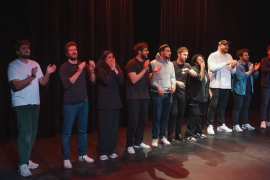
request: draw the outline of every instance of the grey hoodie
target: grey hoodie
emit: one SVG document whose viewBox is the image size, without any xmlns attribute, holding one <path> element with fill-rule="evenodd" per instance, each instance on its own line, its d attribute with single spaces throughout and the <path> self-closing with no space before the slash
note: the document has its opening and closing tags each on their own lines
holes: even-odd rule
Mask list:
<svg viewBox="0 0 270 180">
<path fill-rule="evenodd" d="M 172 84 L 176 84 L 175 73 L 174 66 L 172 62 L 171 63 L 169 59 L 166 61 L 164 61 L 159 54 L 157 52 L 156 59 L 150 62 L 153 70 L 155 67 L 155 66 L 159 65 L 161 66 L 161 70 L 157 72 L 155 72 L 156 74 L 156 78 L 153 84 L 151 84 L 151 91 L 157 91 L 158 86 L 161 86 L 165 92 L 166 93 L 168 93 L 170 88 Z"/>
</svg>

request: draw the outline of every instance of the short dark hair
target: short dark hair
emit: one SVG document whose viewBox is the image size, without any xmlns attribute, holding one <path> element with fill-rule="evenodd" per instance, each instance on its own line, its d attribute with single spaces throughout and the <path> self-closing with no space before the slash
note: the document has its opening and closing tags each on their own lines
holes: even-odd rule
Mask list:
<svg viewBox="0 0 270 180">
<path fill-rule="evenodd" d="M 204 61 L 204 59 L 203 55 L 199 54 L 196 54 L 192 57 L 191 62 L 191 66 L 194 66 L 196 61 L 197 61 L 198 56 L 199 57 L 202 57 L 203 59 Z"/>
<path fill-rule="evenodd" d="M 270 44 L 267 48 L 267 53 L 270 49 Z"/>
<path fill-rule="evenodd" d="M 240 49 L 242 50 L 238 50 L 236 54 L 237 54 L 237 57 L 241 57 L 240 56 L 242 57 L 244 52 L 247 52 L 248 54 L 249 50 L 247 49 Z"/>
<path fill-rule="evenodd" d="M 14 47 L 16 51 L 20 51 L 19 50 L 22 45 L 28 45 L 30 48 L 30 42 L 28 40 L 22 39 L 24 40 L 18 40 L 15 42 L 15 46 Z"/>
<path fill-rule="evenodd" d="M 71 46 L 75 46 L 77 50 L 77 44 L 75 42 L 71 41 L 69 42 L 65 45 L 65 53 L 69 52 L 68 51 L 68 48 Z"/>
<path fill-rule="evenodd" d="M 177 53 L 181 54 L 183 51 L 187 51 L 188 53 L 188 49 L 185 47 L 180 47 L 179 49 L 178 47 Z"/>
<path fill-rule="evenodd" d="M 159 49 L 159 55 L 161 52 L 162 51 L 166 48 L 170 46 L 168 44 L 164 44 L 160 46 Z"/>
<path fill-rule="evenodd" d="M 134 51 L 136 56 L 139 54 L 138 51 L 143 51 L 144 48 L 148 48 L 148 44 L 145 42 L 141 42 L 143 43 L 139 43 L 134 46 Z"/>
</svg>

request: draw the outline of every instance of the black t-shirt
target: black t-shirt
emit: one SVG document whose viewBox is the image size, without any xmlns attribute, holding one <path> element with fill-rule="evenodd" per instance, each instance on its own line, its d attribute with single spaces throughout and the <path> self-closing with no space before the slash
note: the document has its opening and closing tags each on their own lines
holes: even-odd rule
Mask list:
<svg viewBox="0 0 270 180">
<path fill-rule="evenodd" d="M 152 68 L 149 62 L 149 70 L 147 70 L 141 79 L 134 84 L 131 82 L 128 76 L 128 73 L 133 72 L 134 72 L 137 74 L 139 74 L 143 69 L 145 60 L 144 62 L 141 62 L 135 58 L 131 59 L 131 61 L 130 59 L 125 68 L 126 70 L 126 85 L 127 99 L 146 99 L 150 98 L 149 93 L 149 73 L 153 72 L 152 71 Z"/>
<path fill-rule="evenodd" d="M 250 75 L 247 79 L 246 90 L 246 95 L 248 93 L 252 93 L 252 88 Z M 248 63 L 247 63 L 243 66 L 245 67 L 245 71 L 248 72 L 249 70 Z"/>
<path fill-rule="evenodd" d="M 188 74 L 186 73 L 183 74 L 181 70 L 185 68 L 192 69 L 192 66 L 188 63 L 178 64 L 177 61 L 173 61 L 172 63 L 174 64 L 175 74 L 176 81 L 180 81 L 184 83 L 186 87 L 187 85 L 187 80 Z M 175 97 L 181 97 L 181 98 L 185 97 L 185 89 L 180 88 L 177 84 L 176 86 L 176 90 L 173 95 Z"/>
</svg>

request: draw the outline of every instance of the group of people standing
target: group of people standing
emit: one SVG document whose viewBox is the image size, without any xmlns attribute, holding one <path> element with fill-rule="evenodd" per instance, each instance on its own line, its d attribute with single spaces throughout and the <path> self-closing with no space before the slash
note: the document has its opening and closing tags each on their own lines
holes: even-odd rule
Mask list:
<svg viewBox="0 0 270 180">
<path fill-rule="evenodd" d="M 122 107 L 119 86 L 126 81 L 126 92 L 128 115 L 128 120 L 126 149 L 129 154 L 135 154 L 135 148 L 151 148 L 143 142 L 144 131 L 148 117 L 148 108 L 150 102 L 153 108 L 152 131 L 152 147 L 158 147 L 158 142 L 167 145 L 176 140 L 194 141 L 198 138 L 204 138 L 208 137 L 203 133 L 205 114 L 207 118 L 207 134 L 215 135 L 213 125 L 216 109 L 218 122 L 217 131 L 233 132 L 225 124 L 225 110 L 230 89 L 234 96 L 233 119 L 233 130 L 240 132 L 244 129 L 255 130 L 248 122 L 248 110 L 253 88 L 253 79 L 257 78 L 260 63 L 254 65 L 250 63 L 247 49 L 242 49 L 237 52 L 238 60 L 233 60 L 232 56 L 228 53 L 230 42 L 222 39 L 218 44 L 218 50 L 210 55 L 208 59 L 208 72 L 205 68 L 205 59 L 201 54 L 197 54 L 192 57 L 190 64 L 186 62 L 189 50 L 185 47 L 180 47 L 177 51 L 178 57 L 176 61 L 170 62 L 171 50 L 169 45 L 165 44 L 160 47 L 155 60 L 149 62 L 148 57 L 148 46 L 145 42 L 136 44 L 134 48 L 136 56 L 128 62 L 125 68 L 127 77 L 124 79 L 122 70 L 116 62 L 112 51 L 104 51 L 101 55 L 96 66 L 94 61 L 89 60 L 89 64 L 77 60 L 78 54 L 76 42 L 66 43 L 65 50 L 68 60 L 59 68 L 59 74 L 64 88 L 63 111 L 63 131 L 62 136 L 63 164 L 65 168 L 72 168 L 69 156 L 69 140 L 75 118 L 78 118 L 78 160 L 93 163 L 93 159 L 87 156 L 87 132 L 88 110 L 87 83 L 98 83 L 98 100 L 99 132 L 97 150 L 100 160 L 106 160 L 119 157 L 114 151 L 117 143 L 119 120 L 119 112 Z M 24 177 L 32 175 L 29 169 L 36 169 L 39 165 L 30 161 L 30 154 L 36 137 L 39 112 L 39 83 L 44 86 L 48 83 L 50 74 L 56 71 L 56 65 L 49 65 L 44 76 L 38 63 L 28 59 L 30 55 L 30 43 L 25 40 L 18 40 L 15 45 L 18 58 L 10 63 L 8 69 L 8 79 L 12 86 L 11 92 L 12 96 L 12 105 L 18 121 L 19 165 L 19 173 Z M 265 128 L 270 123 L 266 123 L 266 113 L 270 96 L 270 76 L 270 45 L 267 50 L 269 57 L 262 59 L 262 117 L 261 128 Z M 181 135 L 186 103 L 188 105 L 189 115 L 187 129 L 183 138 Z M 240 111 L 243 122 L 241 129 L 238 122 Z M 166 137 L 166 128 L 168 132 Z"/>
</svg>

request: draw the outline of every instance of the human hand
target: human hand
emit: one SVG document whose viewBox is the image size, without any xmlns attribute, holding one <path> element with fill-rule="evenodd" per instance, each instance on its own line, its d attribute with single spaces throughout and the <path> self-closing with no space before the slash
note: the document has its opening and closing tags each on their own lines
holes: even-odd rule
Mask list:
<svg viewBox="0 0 270 180">
<path fill-rule="evenodd" d="M 50 74 L 54 72 L 55 72 L 56 68 L 55 64 L 51 65 L 51 64 L 47 66 L 47 70 L 46 73 Z"/>
<path fill-rule="evenodd" d="M 111 70 L 115 71 L 115 58 L 113 58 L 110 63 L 110 66 Z"/>
<path fill-rule="evenodd" d="M 35 80 L 36 76 L 37 70 L 39 68 L 35 67 L 31 69 L 31 75 Z"/>
<path fill-rule="evenodd" d="M 81 74 L 84 67 L 85 67 L 86 63 L 87 62 L 82 62 L 82 63 L 78 65 L 78 71 L 76 72 L 79 72 Z"/>
<path fill-rule="evenodd" d="M 144 66 L 144 70 L 147 70 L 150 62 L 148 59 L 146 62 L 145 60 Z"/>
<path fill-rule="evenodd" d="M 162 67 L 159 65 L 155 66 L 155 68 L 153 70 L 153 72 L 157 72 L 160 71 Z"/>
<path fill-rule="evenodd" d="M 93 60 L 89 60 L 89 67 L 90 71 L 93 71 L 95 67 L 95 62 Z"/>
<path fill-rule="evenodd" d="M 258 70 L 260 67 L 260 63 L 255 63 L 254 71 L 258 71 Z"/>
<path fill-rule="evenodd" d="M 177 81 L 177 85 L 181 88 L 184 89 L 185 88 L 185 84 L 183 82 L 179 81 Z"/>
<path fill-rule="evenodd" d="M 170 88 L 170 94 L 173 94 L 174 93 L 176 89 L 176 85 L 174 84 L 172 84 Z"/>
<path fill-rule="evenodd" d="M 158 91 L 159 95 L 163 96 L 164 95 L 164 91 L 162 87 L 160 86 L 158 86 Z"/>
</svg>

